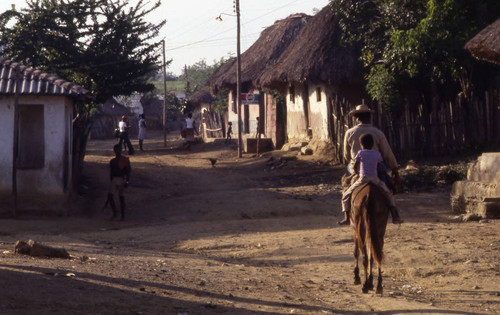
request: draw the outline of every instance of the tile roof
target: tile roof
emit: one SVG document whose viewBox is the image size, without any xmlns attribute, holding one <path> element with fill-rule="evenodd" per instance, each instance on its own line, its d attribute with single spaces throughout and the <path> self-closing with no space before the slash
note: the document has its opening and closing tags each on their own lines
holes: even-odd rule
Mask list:
<svg viewBox="0 0 500 315">
<path fill-rule="evenodd" d="M 3 57 L 0 57 L 0 95 L 5 94 L 15 94 L 15 73 L 22 73 L 23 77 L 22 78 L 20 92 L 23 95 L 62 95 L 84 101 L 91 101 L 93 98 L 89 91 L 81 86 L 65 80 L 55 77 L 48 73 L 26 66 Z"/>
</svg>

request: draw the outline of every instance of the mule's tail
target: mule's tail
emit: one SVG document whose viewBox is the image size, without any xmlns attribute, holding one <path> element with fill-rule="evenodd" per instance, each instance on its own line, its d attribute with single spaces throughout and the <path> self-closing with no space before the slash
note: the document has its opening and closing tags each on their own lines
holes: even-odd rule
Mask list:
<svg viewBox="0 0 500 315">
<path fill-rule="evenodd" d="M 366 232 L 365 234 L 367 247 L 371 250 L 372 256 L 379 266 L 381 265 L 383 258 L 383 240 L 379 236 L 380 234 L 378 230 L 377 222 L 374 211 L 377 201 L 371 195 L 368 199 L 367 209 L 365 219 L 365 224 Z"/>
</svg>

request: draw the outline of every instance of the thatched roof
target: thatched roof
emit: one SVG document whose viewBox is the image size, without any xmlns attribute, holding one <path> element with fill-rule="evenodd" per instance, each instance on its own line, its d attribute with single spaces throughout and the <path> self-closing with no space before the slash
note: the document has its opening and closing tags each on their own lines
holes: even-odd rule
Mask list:
<svg viewBox="0 0 500 315">
<path fill-rule="evenodd" d="M 118 102 L 113 98 L 110 98 L 103 104 L 98 107 L 99 110 L 102 115 L 116 116 L 120 116 L 125 115 L 127 116 L 132 114 L 128 108 Z"/>
<path fill-rule="evenodd" d="M 342 82 L 349 82 L 356 78 L 359 78 L 361 73 L 361 65 L 359 61 L 359 51 L 352 46 L 345 46 L 340 43 L 340 39 L 341 31 L 338 25 L 338 19 L 328 4 L 310 20 L 301 31 L 293 43 L 292 42 L 273 67 L 267 69 L 257 81 L 258 84 L 270 87 L 276 87 L 291 82 L 302 82 L 308 80 L 315 83 L 324 82 L 331 84 L 338 84 Z"/>
<path fill-rule="evenodd" d="M 164 105 L 163 99 L 161 99 L 154 95 L 150 94 L 147 94 L 142 97 L 141 102 L 143 107 L 143 111 L 144 115 L 148 116 L 163 115 L 163 103 Z M 167 111 L 169 107 L 167 105 Z"/>
<path fill-rule="evenodd" d="M 276 21 L 273 25 L 263 30 L 258 40 L 241 55 L 241 82 L 251 82 L 258 78 L 265 69 L 273 65 L 290 44 L 296 37 L 302 28 L 311 18 L 311 16 L 301 13 L 291 15 L 284 19 Z M 212 76 L 210 80 L 210 86 L 215 93 L 221 88 L 230 86 L 236 84 L 237 63 L 236 58 L 230 62 L 220 67 Z"/>
<path fill-rule="evenodd" d="M 465 49 L 469 50 L 474 57 L 481 60 L 485 60 L 493 63 L 500 64 L 500 18 L 493 23 L 485 28 L 465 44 Z"/>
<path fill-rule="evenodd" d="M 215 99 L 210 92 L 209 93 L 208 87 L 203 87 L 188 97 L 188 99 L 194 103 L 198 104 L 205 103 L 211 104 Z"/>
</svg>

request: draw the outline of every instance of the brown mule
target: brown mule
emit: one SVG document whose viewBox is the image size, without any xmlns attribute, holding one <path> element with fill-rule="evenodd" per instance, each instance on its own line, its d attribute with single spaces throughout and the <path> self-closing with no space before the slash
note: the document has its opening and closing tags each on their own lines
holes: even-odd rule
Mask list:
<svg viewBox="0 0 500 315">
<path fill-rule="evenodd" d="M 363 294 L 373 289 L 373 277 L 372 270 L 374 260 L 377 264 L 378 270 L 378 280 L 376 294 L 383 294 L 382 284 L 381 265 L 383 257 L 383 251 L 384 239 L 389 213 L 389 204 L 384 195 L 376 185 L 371 183 L 367 183 L 354 190 L 352 194 L 351 209 L 351 218 L 355 228 L 354 239 L 355 246 L 354 253 L 355 260 L 354 279 L 354 284 L 361 284 L 361 280 L 359 274 L 358 260 L 360 250 L 363 255 L 363 261 L 365 280 L 362 289 Z"/>
</svg>

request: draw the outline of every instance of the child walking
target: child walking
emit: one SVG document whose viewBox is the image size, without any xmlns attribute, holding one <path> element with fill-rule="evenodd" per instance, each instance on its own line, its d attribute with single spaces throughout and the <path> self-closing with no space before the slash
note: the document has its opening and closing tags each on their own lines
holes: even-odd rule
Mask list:
<svg viewBox="0 0 500 315">
<path fill-rule="evenodd" d="M 355 158 L 355 164 L 354 168 L 360 176 L 358 180 L 353 184 L 343 193 L 342 200 L 342 206 L 345 217 L 343 221 L 339 222 L 339 224 L 348 224 L 351 205 L 351 194 L 355 189 L 365 183 L 370 182 L 375 184 L 379 187 L 390 203 L 390 209 L 392 217 L 392 222 L 395 224 L 403 223 L 399 216 L 398 210 L 395 204 L 395 200 L 392 193 L 378 176 L 377 171 L 379 163 L 383 162 L 383 159 L 379 151 L 373 150 L 374 140 L 370 134 L 364 134 L 360 136 L 361 149 L 357 154 Z"/>
<path fill-rule="evenodd" d="M 232 127 L 232 122 L 228 122 L 228 128 L 227 128 L 225 144 L 231 143 Z"/>
</svg>

